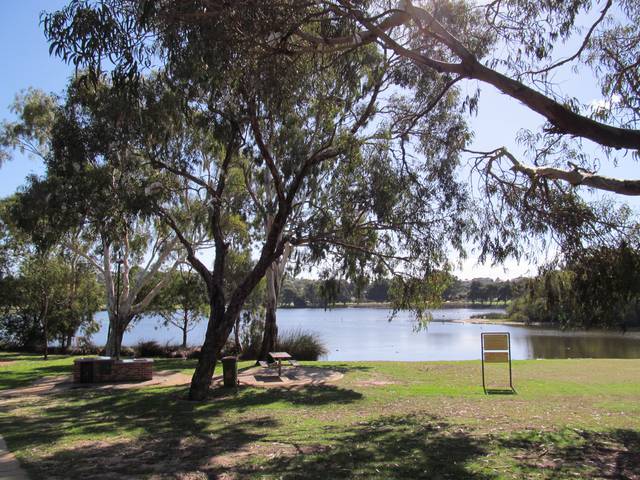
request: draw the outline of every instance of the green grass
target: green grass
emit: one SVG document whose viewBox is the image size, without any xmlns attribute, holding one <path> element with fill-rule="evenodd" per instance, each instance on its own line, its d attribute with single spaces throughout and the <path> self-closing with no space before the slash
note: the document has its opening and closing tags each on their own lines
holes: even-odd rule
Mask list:
<svg viewBox="0 0 640 480">
<path fill-rule="evenodd" d="M 54 355 L 50 355 L 47 361 L 42 360 L 42 355 L 0 352 L 0 390 L 22 387 L 28 385 L 41 378 L 49 376 L 55 376 L 69 374 L 73 362 L 73 358 L 68 356 Z"/>
<path fill-rule="evenodd" d="M 208 402 L 194 403 L 186 401 L 184 387 L 156 387 L 128 390 L 71 390 L 46 395 L 6 399 L 0 402 L 0 431 L 33 478 L 212 478 L 224 474 L 231 478 L 363 478 L 446 478 L 491 479 L 634 478 L 640 468 L 640 360 L 548 360 L 514 362 L 515 395 L 485 395 L 482 391 L 479 362 L 324 362 L 312 364 L 342 371 L 345 376 L 337 384 L 293 389 L 266 389 L 214 390 Z M 2 367 L 1 385 L 5 388 L 70 369 L 72 358 L 57 358 L 46 363 L 29 356 L 15 356 L 16 362 Z M 192 373 L 195 361 L 158 359 L 155 368 Z M 242 362 L 241 369 L 253 363 Z"/>
</svg>

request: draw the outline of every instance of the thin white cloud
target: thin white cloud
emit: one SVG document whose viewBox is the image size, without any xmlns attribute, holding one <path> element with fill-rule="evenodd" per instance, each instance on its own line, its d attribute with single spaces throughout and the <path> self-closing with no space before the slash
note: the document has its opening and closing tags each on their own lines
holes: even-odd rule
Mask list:
<svg viewBox="0 0 640 480">
<path fill-rule="evenodd" d="M 621 100 L 621 96 L 617 94 L 613 94 L 610 99 L 603 98 L 599 99 L 595 99 L 590 102 L 589 105 L 593 113 L 604 111 L 609 111 L 613 106 L 618 104 Z"/>
</svg>

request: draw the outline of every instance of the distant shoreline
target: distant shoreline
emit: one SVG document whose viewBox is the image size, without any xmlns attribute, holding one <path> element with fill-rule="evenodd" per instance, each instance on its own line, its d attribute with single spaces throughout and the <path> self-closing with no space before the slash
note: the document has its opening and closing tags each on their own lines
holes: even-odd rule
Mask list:
<svg viewBox="0 0 640 480">
<path fill-rule="evenodd" d="M 510 326 L 516 326 L 528 328 L 546 328 L 562 330 L 560 325 L 538 322 L 526 323 L 513 321 L 508 319 L 469 318 L 467 319 L 439 319 L 433 321 L 466 324 L 488 324 Z M 564 331 L 571 332 L 582 332 L 598 334 L 624 335 L 632 338 L 636 338 L 640 339 L 640 328 L 637 327 L 633 328 L 629 328 L 625 333 L 618 329 L 588 329 L 580 328 L 564 329 Z"/>
<path fill-rule="evenodd" d="M 301 307 L 291 306 L 279 306 L 278 309 L 322 309 L 324 308 L 328 310 L 338 308 L 367 308 L 392 309 L 390 302 L 349 302 L 347 303 L 343 303 L 328 305 L 326 307 L 320 306 L 305 306 Z M 487 304 L 458 302 L 444 302 L 440 305 L 433 308 L 433 310 L 446 309 L 466 308 L 469 309 L 486 309 L 490 308 L 495 309 L 507 309 L 505 304 Z"/>
</svg>

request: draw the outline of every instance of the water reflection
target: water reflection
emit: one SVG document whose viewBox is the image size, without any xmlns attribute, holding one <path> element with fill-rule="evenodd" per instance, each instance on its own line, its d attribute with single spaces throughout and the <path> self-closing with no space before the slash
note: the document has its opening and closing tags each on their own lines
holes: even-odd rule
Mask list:
<svg viewBox="0 0 640 480">
<path fill-rule="evenodd" d="M 566 334 L 553 336 L 533 334 L 522 339 L 527 343 L 527 358 L 640 358 L 640 339 L 619 335 L 582 335 Z"/>
<path fill-rule="evenodd" d="M 367 308 L 338 308 L 333 310 L 311 309 L 280 310 L 278 315 L 281 332 L 298 329 L 317 332 L 329 349 L 327 360 L 388 360 L 409 361 L 432 360 L 471 360 L 480 358 L 480 336 L 481 332 L 506 331 L 511 333 L 513 359 L 550 358 L 640 358 L 640 335 L 603 332 L 578 332 L 487 324 L 454 323 L 447 320 L 469 318 L 472 314 L 498 310 L 445 309 L 433 311 L 433 321 L 424 329 L 416 330 L 416 324 L 410 312 L 401 312 L 390 322 L 388 310 Z M 180 335 L 178 329 L 158 328 L 157 318 L 144 318 L 125 336 L 124 345 L 132 345 L 143 339 L 153 339 L 163 343 L 179 343 Z M 190 334 L 190 344 L 201 344 L 207 325 L 203 321 Z M 95 344 L 103 344 L 106 337 L 105 314 L 101 313 L 98 318 L 103 319 L 103 328 L 94 337 Z"/>
</svg>

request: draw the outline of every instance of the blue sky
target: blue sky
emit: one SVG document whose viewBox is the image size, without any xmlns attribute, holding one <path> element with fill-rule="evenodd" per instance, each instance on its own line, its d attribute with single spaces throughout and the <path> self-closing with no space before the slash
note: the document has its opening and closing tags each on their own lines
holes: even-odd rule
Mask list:
<svg viewBox="0 0 640 480">
<path fill-rule="evenodd" d="M 45 10 L 52 11 L 64 5 L 66 0 L 24 0 L 20 2 L 10 1 L 0 1 L 0 62 L 3 72 L 0 76 L 0 120 L 13 119 L 9 108 L 17 92 L 28 87 L 34 87 L 48 92 L 61 93 L 69 76 L 73 73 L 73 67 L 66 65 L 60 60 L 49 56 L 47 43 L 39 23 L 40 13 Z M 506 146 L 514 152 L 522 151 L 514 141 L 519 130 L 523 128 L 535 128 L 543 123 L 542 117 L 503 95 L 492 87 L 483 85 L 478 116 L 472 119 L 472 127 L 475 132 L 475 141 L 471 148 L 479 150 L 490 150 L 500 146 Z M 0 169 L 0 198 L 12 194 L 23 183 L 26 176 L 32 173 L 39 174 L 43 172 L 41 162 L 16 153 L 15 157 Z M 536 273 L 536 266 L 509 261 L 503 266 L 494 267 L 477 265 L 471 254 L 471 259 L 463 263 L 457 274 L 464 278 L 483 276 L 507 278 L 525 274 L 532 275 Z M 557 78 L 558 85 L 565 92 L 587 103 L 601 98 L 597 85 L 589 75 L 578 75 L 566 72 L 562 77 Z M 602 170 L 603 174 L 628 178 L 637 177 L 637 164 L 629 159 L 623 159 L 619 167 L 608 166 Z M 470 92 L 479 85 L 475 82 L 468 82 L 465 86 Z M 585 150 L 598 151 L 590 142 L 584 142 Z M 640 207 L 640 202 L 632 199 L 633 206 Z"/>
<path fill-rule="evenodd" d="M 52 10 L 65 4 L 65 0 L 24 0 L 20 2 L 10 1 L 0 1 L 0 63 L 2 70 L 0 77 L 0 121 L 15 118 L 9 109 L 17 92 L 31 86 L 50 92 L 60 93 L 64 89 L 67 79 L 73 72 L 73 68 L 56 59 L 49 56 L 47 43 L 39 23 L 39 14 L 44 10 Z M 42 173 L 42 165 L 36 160 L 17 154 L 15 158 L 0 169 L 0 198 L 12 194 L 23 182 L 25 177 L 31 173 Z"/>
</svg>

